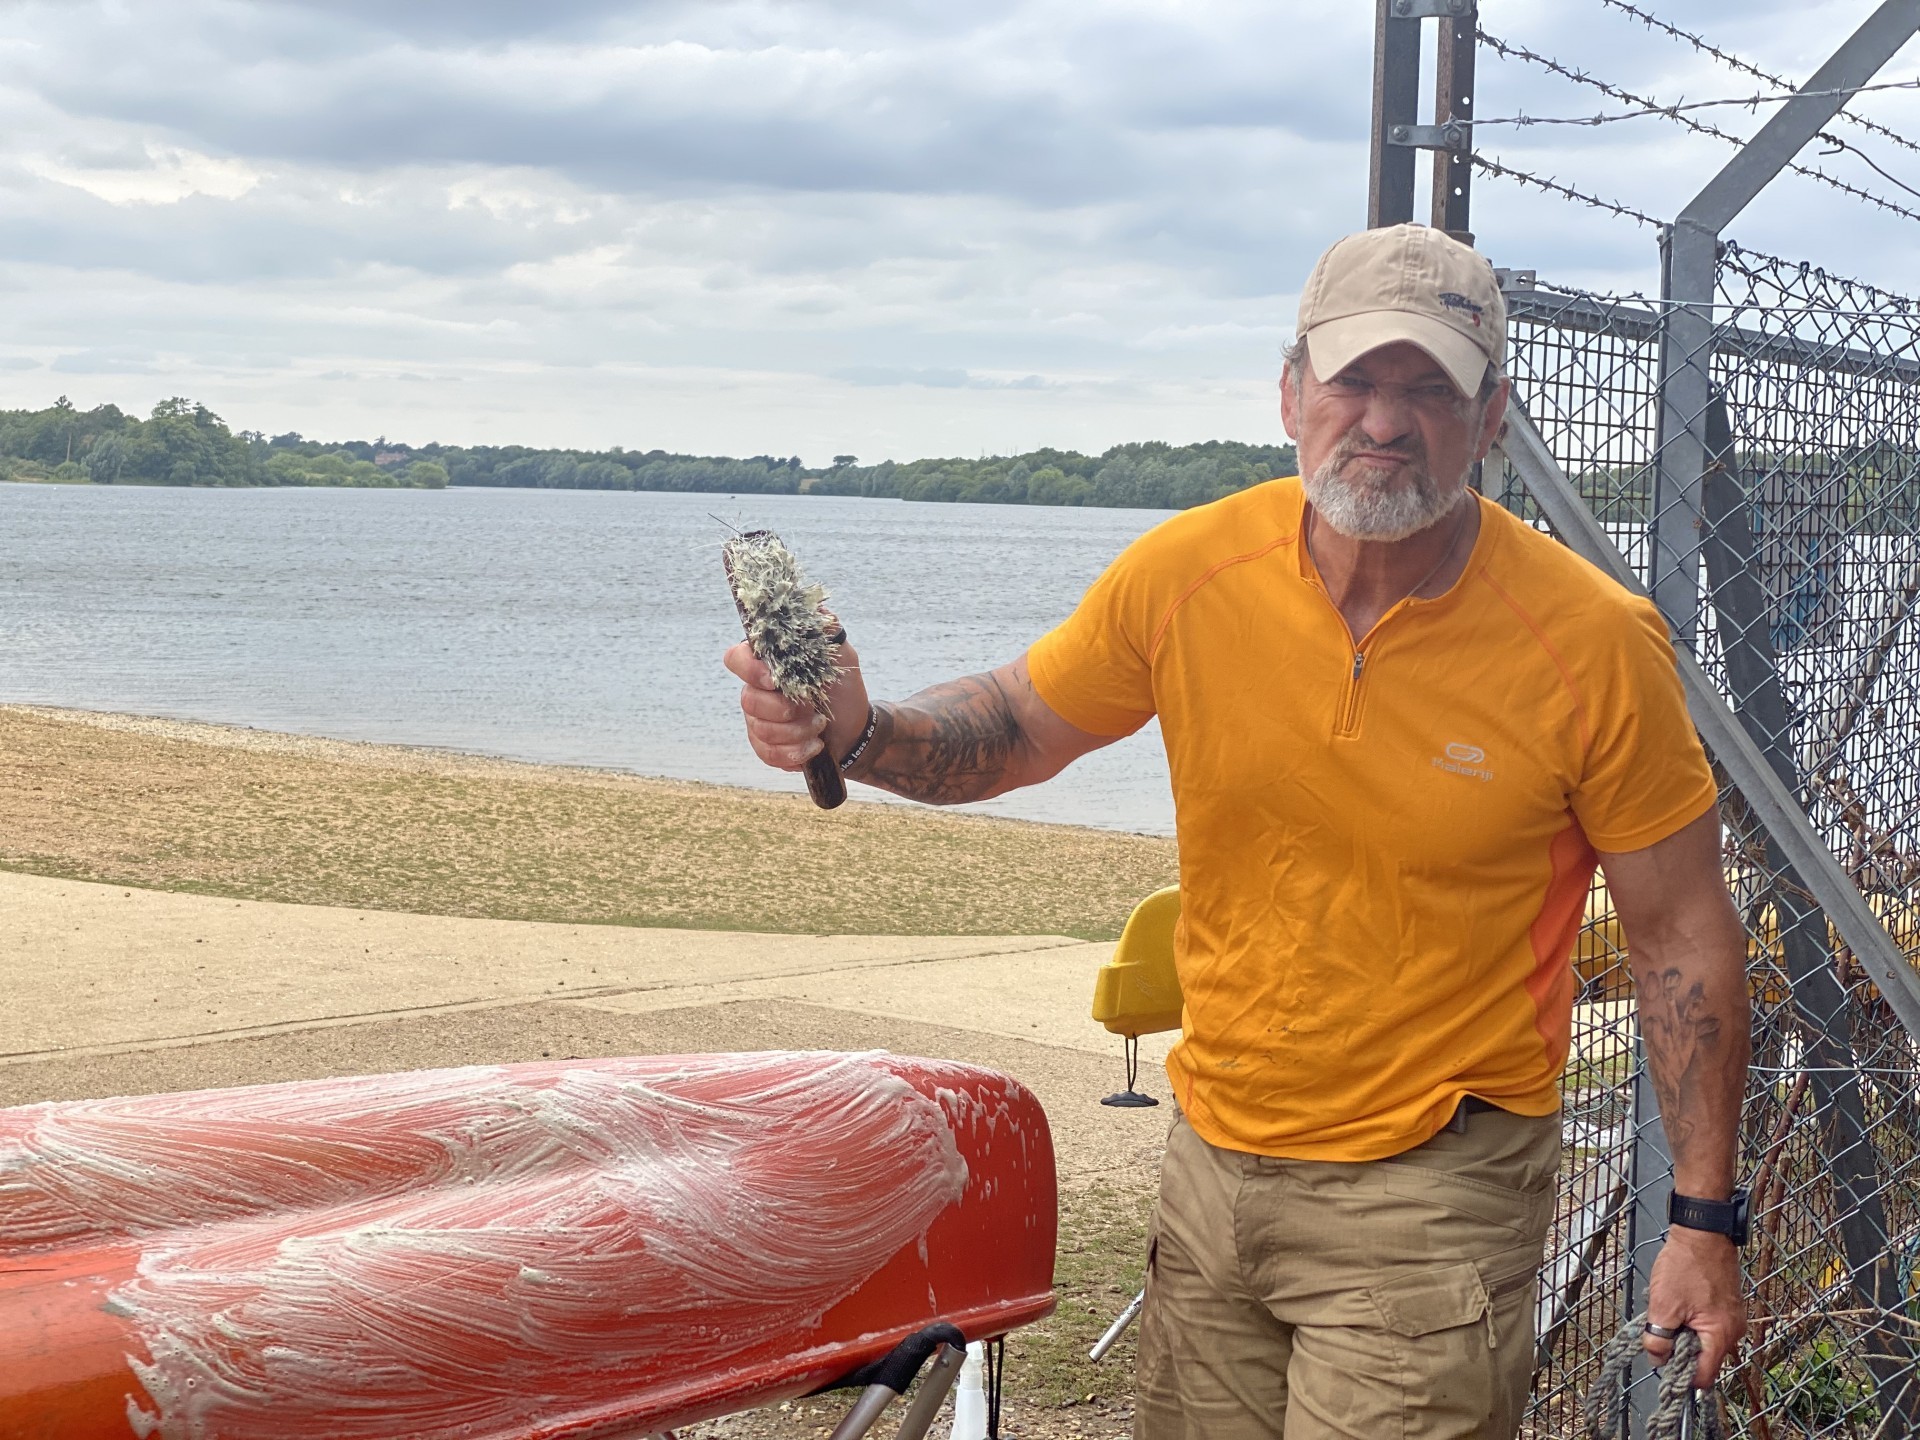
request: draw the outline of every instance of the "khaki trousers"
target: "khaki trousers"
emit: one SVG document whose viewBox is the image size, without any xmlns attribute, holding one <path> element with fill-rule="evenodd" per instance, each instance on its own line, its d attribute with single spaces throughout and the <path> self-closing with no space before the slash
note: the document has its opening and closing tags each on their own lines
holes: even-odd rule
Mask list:
<svg viewBox="0 0 1920 1440">
<path fill-rule="evenodd" d="M 1149 1270 L 1137 1365 L 1135 1440 L 1513 1440 L 1532 1373 L 1535 1294 L 1560 1161 L 1560 1117 L 1529 1118 L 1498 1111 L 1471 1115 L 1464 1134 L 1446 1130 L 1416 1149 L 1383 1161 L 1353 1163 L 1277 1160 L 1213 1147 L 1179 1118 L 1170 1134 L 1149 1244 Z"/>
</svg>

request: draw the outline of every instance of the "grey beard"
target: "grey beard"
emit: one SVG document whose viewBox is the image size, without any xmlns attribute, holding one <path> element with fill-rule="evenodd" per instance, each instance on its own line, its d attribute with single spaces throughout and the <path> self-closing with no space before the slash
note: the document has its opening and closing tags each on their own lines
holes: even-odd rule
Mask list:
<svg viewBox="0 0 1920 1440">
<path fill-rule="evenodd" d="M 1305 494 L 1316 514 L 1335 530 L 1352 539 L 1386 542 L 1401 540 L 1428 528 L 1451 511 L 1459 496 L 1443 492 L 1423 463 L 1408 466 L 1402 471 L 1400 484 L 1380 484 L 1381 471 L 1357 464 L 1343 477 L 1339 470 L 1346 459 L 1337 452 L 1304 481 Z"/>
</svg>

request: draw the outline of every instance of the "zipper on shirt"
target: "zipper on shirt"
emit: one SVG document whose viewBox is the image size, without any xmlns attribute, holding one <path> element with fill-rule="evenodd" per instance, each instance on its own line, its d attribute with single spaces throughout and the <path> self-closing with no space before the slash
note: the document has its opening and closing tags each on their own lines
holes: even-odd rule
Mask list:
<svg viewBox="0 0 1920 1440">
<path fill-rule="evenodd" d="M 1340 737 L 1351 737 L 1357 734 L 1361 695 L 1361 688 L 1366 657 L 1365 651 L 1356 647 L 1353 657 L 1353 663 L 1343 697 L 1335 733 Z"/>
</svg>

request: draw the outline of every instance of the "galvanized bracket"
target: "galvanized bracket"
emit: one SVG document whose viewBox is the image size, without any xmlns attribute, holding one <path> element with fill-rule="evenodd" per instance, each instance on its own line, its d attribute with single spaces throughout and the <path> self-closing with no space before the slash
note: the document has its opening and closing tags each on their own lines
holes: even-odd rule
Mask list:
<svg viewBox="0 0 1920 1440">
<path fill-rule="evenodd" d="M 1391 0 L 1391 15 L 1397 19 L 1445 19 L 1472 20 L 1478 17 L 1476 0 Z"/>
<path fill-rule="evenodd" d="M 1454 121 L 1439 125 L 1424 125 L 1402 124 L 1390 126 L 1386 138 L 1389 145 L 1421 149 L 1451 151 L 1465 151 L 1471 147 L 1471 125 L 1467 122 Z"/>
</svg>

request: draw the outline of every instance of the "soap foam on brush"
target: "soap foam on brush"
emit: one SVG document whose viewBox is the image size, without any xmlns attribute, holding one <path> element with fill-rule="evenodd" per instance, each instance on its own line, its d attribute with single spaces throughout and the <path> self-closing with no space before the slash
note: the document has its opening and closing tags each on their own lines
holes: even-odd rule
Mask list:
<svg viewBox="0 0 1920 1440">
<path fill-rule="evenodd" d="M 843 672 L 837 662 L 839 627 L 823 609 L 828 596 L 822 586 L 806 579 L 794 555 L 772 531 L 754 529 L 727 540 L 723 548 L 728 576 L 751 649 L 767 666 L 774 685 L 789 699 L 826 713 L 825 693 Z"/>
</svg>

